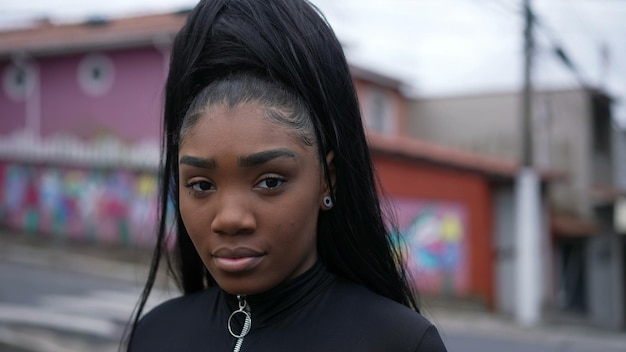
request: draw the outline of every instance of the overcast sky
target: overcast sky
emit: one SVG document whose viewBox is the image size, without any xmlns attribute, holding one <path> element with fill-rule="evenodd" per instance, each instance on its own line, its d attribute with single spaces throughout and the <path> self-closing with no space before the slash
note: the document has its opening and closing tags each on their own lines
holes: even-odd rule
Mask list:
<svg viewBox="0 0 626 352">
<path fill-rule="evenodd" d="M 409 86 L 411 95 L 424 96 L 518 90 L 522 81 L 522 29 L 521 0 L 312 0 L 325 14 L 343 43 L 350 61 L 401 79 Z M 626 0 L 533 0 L 533 5 L 541 24 L 536 30 L 538 45 L 534 69 L 534 82 L 537 87 L 549 87 L 570 88 L 579 86 L 579 78 L 594 87 L 603 87 L 618 101 L 614 114 L 620 125 L 626 128 L 626 76 Z M 75 21 L 91 15 L 124 16 L 174 10 L 193 6 L 197 0 L 111 0 L 94 2 L 82 0 L 0 0 L 0 27 L 18 25 L 25 18 L 48 17 L 54 21 Z M 559 43 L 576 66 L 577 74 L 573 73 L 557 60 L 551 49 L 554 43 Z"/>
</svg>

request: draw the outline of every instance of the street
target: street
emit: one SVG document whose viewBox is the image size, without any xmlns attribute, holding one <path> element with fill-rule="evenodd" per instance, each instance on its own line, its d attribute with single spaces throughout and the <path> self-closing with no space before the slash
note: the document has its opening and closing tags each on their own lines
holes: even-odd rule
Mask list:
<svg viewBox="0 0 626 352">
<path fill-rule="evenodd" d="M 27 260 L 20 260 L 20 256 L 13 255 L 9 258 L 5 255 L 0 258 L 0 351 L 20 352 L 91 351 L 117 351 L 119 342 L 139 295 L 143 276 L 139 273 L 117 277 L 114 272 L 90 272 L 82 265 L 78 268 L 59 265 L 45 265 Z M 509 322 L 502 321 L 485 314 L 450 312 L 435 310 L 431 319 L 437 325 L 449 351 L 496 351 L 519 352 L 525 351 L 546 352 L 611 352 L 626 351 L 626 334 L 591 332 L 586 330 L 556 329 L 549 331 L 542 329 L 519 329 Z M 157 289 L 150 302 L 150 307 L 162 300 L 173 295 L 175 290 Z"/>
<path fill-rule="evenodd" d="M 39 351 L 43 352 L 64 351 L 117 351 L 119 342 L 140 294 L 143 274 L 138 272 L 132 275 L 120 273 L 120 278 L 115 278 L 115 272 L 96 274 L 89 274 L 84 265 L 79 268 L 66 268 L 62 265 L 46 265 L 40 262 L 34 263 L 30 260 L 9 260 L 0 257 L 0 351 Z M 155 287 L 154 294 L 148 304 L 148 309 L 164 299 L 173 295 Z M 23 257 L 32 253 L 22 253 Z"/>
</svg>

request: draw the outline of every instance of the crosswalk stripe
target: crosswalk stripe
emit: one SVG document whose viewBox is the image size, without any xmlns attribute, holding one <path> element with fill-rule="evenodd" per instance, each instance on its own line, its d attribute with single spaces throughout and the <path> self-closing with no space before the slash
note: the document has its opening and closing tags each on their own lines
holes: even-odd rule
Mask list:
<svg viewBox="0 0 626 352">
<path fill-rule="evenodd" d="M 96 316 L 112 319 L 116 321 L 123 322 L 127 322 L 139 298 L 139 292 L 92 291 L 90 291 L 87 295 L 81 296 L 57 295 L 49 295 L 42 297 L 40 303 L 45 307 L 58 312 L 64 312 L 81 315 Z M 146 311 L 150 309 L 163 300 L 157 298 L 164 293 L 155 292 L 149 300 L 146 306 Z"/>
<path fill-rule="evenodd" d="M 83 316 L 90 316 L 97 315 L 103 318 L 113 319 L 119 321 L 123 321 L 128 319 L 134 306 L 128 303 L 122 302 L 99 300 L 94 300 L 87 297 L 74 297 L 58 295 L 44 296 L 40 303 L 50 310 L 57 312 L 63 312 L 74 315 Z"/>
<path fill-rule="evenodd" d="M 129 322 L 132 313 L 140 297 L 139 289 L 125 291 L 103 290 L 93 290 L 80 294 L 50 294 L 41 296 L 34 304 L 29 305 L 0 303 L 0 323 L 29 325 L 50 328 L 73 333 L 88 334 L 109 338 L 117 338 L 124 325 Z M 161 302 L 176 295 L 168 290 L 154 289 L 147 303 L 144 311 L 148 311 Z"/>
<path fill-rule="evenodd" d="M 7 323 L 14 323 L 34 325 L 80 333 L 89 334 L 105 337 L 113 337 L 117 330 L 116 325 L 108 320 L 50 311 L 45 310 L 40 307 L 36 307 L 0 303 L 0 321 Z"/>
</svg>

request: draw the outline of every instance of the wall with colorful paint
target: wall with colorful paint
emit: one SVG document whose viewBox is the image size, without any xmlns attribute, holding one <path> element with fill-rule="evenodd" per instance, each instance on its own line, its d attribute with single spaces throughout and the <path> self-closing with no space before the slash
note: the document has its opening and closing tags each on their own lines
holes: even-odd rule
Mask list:
<svg viewBox="0 0 626 352">
<path fill-rule="evenodd" d="M 0 225 L 16 230 L 65 240 L 146 247 L 154 244 L 158 200 L 157 177 L 155 169 L 127 169 L 53 164 L 0 161 Z M 468 210 L 463 202 L 402 196 L 391 196 L 390 200 L 394 207 L 402 240 L 399 245 L 407 260 L 406 264 L 421 292 L 449 297 L 466 297 L 471 291 L 470 283 Z"/>
<path fill-rule="evenodd" d="M 491 189 L 487 178 L 480 174 L 417 161 L 374 153 L 374 162 L 385 192 L 393 204 L 403 238 L 403 249 L 408 260 L 408 266 L 415 284 L 422 293 L 447 297 L 474 298 L 480 300 L 489 307 L 494 307 L 493 269 L 494 254 L 492 240 L 492 212 Z"/>
<path fill-rule="evenodd" d="M 467 296 L 469 292 L 468 237 L 467 221 L 466 216 L 467 210 L 463 204 L 455 202 L 404 197 L 391 197 L 390 199 L 395 208 L 395 213 L 399 228 L 401 241 L 398 245 L 406 261 L 406 267 L 415 279 L 415 283 L 419 288 L 420 292 L 431 295 L 435 294 L 446 297 L 460 297 Z"/>
<path fill-rule="evenodd" d="M 69 240 L 138 246 L 151 246 L 154 242 L 155 227 L 158 202 L 156 172 L 149 170 L 127 170 L 119 169 L 52 165 L 48 164 L 0 161 L 0 217 L 2 226 L 29 233 Z"/>
</svg>

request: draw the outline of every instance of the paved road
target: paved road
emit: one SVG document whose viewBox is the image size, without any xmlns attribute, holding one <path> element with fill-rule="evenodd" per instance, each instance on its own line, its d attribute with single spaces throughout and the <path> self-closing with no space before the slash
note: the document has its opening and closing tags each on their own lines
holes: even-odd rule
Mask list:
<svg viewBox="0 0 626 352">
<path fill-rule="evenodd" d="M 115 351 L 140 293 L 140 284 L 126 279 L 115 279 L 51 267 L 0 260 L 0 335 L 0 351 L 8 350 L 8 346 L 21 347 L 28 351 Z M 150 305 L 156 304 L 161 299 L 168 297 L 168 292 L 157 289 Z"/>
<path fill-rule="evenodd" d="M 0 351 L 21 352 L 69 352 L 80 351 L 111 352 L 117 350 L 119 340 L 139 295 L 143 273 L 123 273 L 112 270 L 86 270 L 87 262 L 69 267 L 22 260 L 26 257 L 32 258 L 32 253 L 26 255 L 0 257 Z M 510 322 L 483 313 L 435 311 L 435 322 L 438 326 L 450 352 L 485 352 L 496 351 L 519 352 L 524 351 L 547 352 L 626 352 L 626 335 L 570 328 L 520 329 Z M 172 295 L 173 291 L 157 290 L 150 306 Z"/>
</svg>

